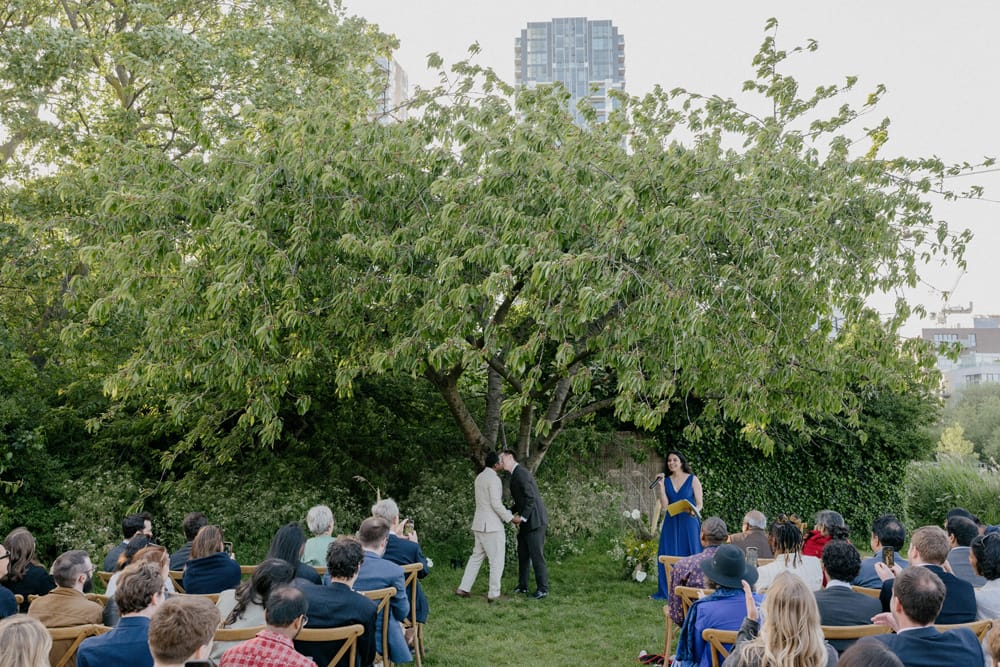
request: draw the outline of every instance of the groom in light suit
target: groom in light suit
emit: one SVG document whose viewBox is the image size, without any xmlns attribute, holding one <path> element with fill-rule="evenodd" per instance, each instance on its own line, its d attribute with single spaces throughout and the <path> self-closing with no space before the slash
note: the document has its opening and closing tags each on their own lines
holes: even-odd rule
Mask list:
<svg viewBox="0 0 1000 667">
<path fill-rule="evenodd" d="M 475 544 L 473 552 L 468 561 L 463 578 L 456 592 L 459 597 L 470 597 L 470 592 L 485 556 L 489 563 L 489 588 L 487 598 L 491 603 L 497 600 L 501 593 L 501 580 L 505 563 L 505 534 L 503 524 L 511 521 L 514 515 L 502 505 L 502 484 L 497 472 L 502 469 L 498 454 L 490 451 L 485 458 L 485 468 L 475 479 L 475 513 L 471 528 L 474 534 Z"/>
<path fill-rule="evenodd" d="M 546 563 L 544 555 L 544 542 L 548 519 L 546 509 L 533 476 L 525 467 L 518 464 L 515 453 L 511 450 L 504 450 L 500 457 L 503 468 L 511 474 L 510 489 L 513 500 L 514 521 L 519 527 L 517 541 L 518 547 L 519 572 L 517 593 L 528 593 L 528 584 L 530 568 L 534 569 L 537 588 L 532 597 L 540 600 L 548 596 L 548 580 Z"/>
</svg>

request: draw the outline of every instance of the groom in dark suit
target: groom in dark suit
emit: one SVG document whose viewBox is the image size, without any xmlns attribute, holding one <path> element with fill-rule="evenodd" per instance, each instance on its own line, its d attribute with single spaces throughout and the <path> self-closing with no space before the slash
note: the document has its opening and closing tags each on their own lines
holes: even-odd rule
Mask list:
<svg viewBox="0 0 1000 667">
<path fill-rule="evenodd" d="M 511 474 L 510 489 L 513 500 L 514 521 L 519 527 L 517 539 L 519 568 L 517 593 L 528 593 L 529 567 L 534 569 L 537 590 L 531 596 L 540 600 L 548 596 L 548 580 L 544 549 L 545 534 L 548 521 L 547 512 L 534 478 L 526 468 L 518 464 L 515 453 L 511 450 L 504 450 L 500 456 L 503 469 Z"/>
</svg>

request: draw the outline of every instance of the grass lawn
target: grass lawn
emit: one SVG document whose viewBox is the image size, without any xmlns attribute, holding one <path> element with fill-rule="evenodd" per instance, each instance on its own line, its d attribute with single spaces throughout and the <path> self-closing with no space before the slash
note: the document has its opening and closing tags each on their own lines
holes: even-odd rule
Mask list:
<svg viewBox="0 0 1000 667">
<path fill-rule="evenodd" d="M 642 584 L 621 579 L 618 565 L 606 553 L 608 546 L 599 539 L 583 554 L 557 562 L 549 560 L 550 596 L 540 602 L 526 596 L 509 596 L 492 605 L 486 602 L 487 566 L 482 567 L 470 600 L 454 596 L 463 572 L 439 562 L 423 583 L 430 602 L 430 614 L 426 630 L 428 654 L 424 663 L 430 667 L 501 666 L 620 666 L 637 664 L 636 659 L 641 649 L 651 653 L 662 653 L 663 627 L 662 603 L 647 599 L 656 589 L 648 580 Z M 516 587 L 517 559 L 506 565 L 502 589 L 505 596 Z"/>
</svg>

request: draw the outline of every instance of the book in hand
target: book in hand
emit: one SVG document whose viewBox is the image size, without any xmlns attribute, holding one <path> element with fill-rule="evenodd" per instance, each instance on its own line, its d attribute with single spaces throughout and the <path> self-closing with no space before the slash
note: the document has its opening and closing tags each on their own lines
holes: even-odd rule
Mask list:
<svg viewBox="0 0 1000 667">
<path fill-rule="evenodd" d="M 675 516 L 683 512 L 693 513 L 696 518 L 700 520 L 702 519 L 701 514 L 694 505 L 684 498 L 666 506 L 666 510 L 670 516 Z"/>
</svg>

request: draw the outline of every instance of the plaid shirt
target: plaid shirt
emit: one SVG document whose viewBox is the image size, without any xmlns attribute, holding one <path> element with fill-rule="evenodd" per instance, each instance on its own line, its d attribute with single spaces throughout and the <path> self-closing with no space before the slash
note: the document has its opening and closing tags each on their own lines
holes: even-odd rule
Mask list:
<svg viewBox="0 0 1000 667">
<path fill-rule="evenodd" d="M 227 650 L 222 657 L 218 667 L 316 667 L 314 661 L 295 651 L 292 640 L 282 635 L 263 629 L 255 638 L 239 644 Z"/>
<path fill-rule="evenodd" d="M 679 596 L 672 594 L 678 585 L 696 588 L 705 588 L 706 579 L 699 565 L 704 561 L 710 560 L 718 546 L 709 546 L 699 553 L 682 559 L 673 565 L 671 572 L 671 584 L 670 589 L 671 593 L 668 598 L 669 614 L 675 624 L 682 625 L 684 620 L 682 602 Z"/>
</svg>

